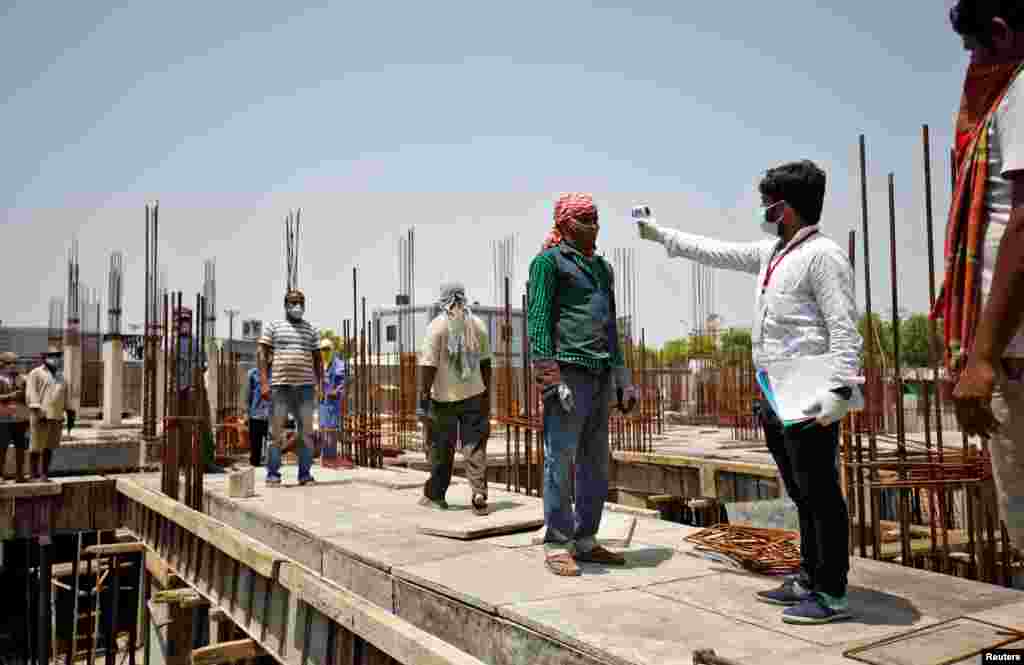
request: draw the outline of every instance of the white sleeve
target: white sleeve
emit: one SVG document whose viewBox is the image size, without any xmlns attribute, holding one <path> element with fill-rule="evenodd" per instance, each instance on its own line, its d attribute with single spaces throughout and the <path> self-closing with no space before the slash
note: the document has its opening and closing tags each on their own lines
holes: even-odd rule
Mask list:
<svg viewBox="0 0 1024 665">
<path fill-rule="evenodd" d="M 758 274 L 760 270 L 763 243 L 737 243 L 721 241 L 672 229 L 659 228 L 663 235 L 663 243 L 670 257 L 683 257 L 708 266 L 754 274 Z"/>
<path fill-rule="evenodd" d="M 1012 173 L 1024 170 L 1024 79 L 1018 78 L 1010 87 L 999 110 L 996 125 L 996 136 L 1002 161 L 1002 170 L 1000 175 L 1006 177 Z"/>
<path fill-rule="evenodd" d="M 829 352 L 833 359 L 835 371 L 832 388 L 851 385 L 860 373 L 860 357 L 863 341 L 857 329 L 853 271 L 848 259 L 839 249 L 821 254 L 815 258 L 810 267 L 809 276 L 812 282 L 815 297 L 829 334 Z"/>
</svg>

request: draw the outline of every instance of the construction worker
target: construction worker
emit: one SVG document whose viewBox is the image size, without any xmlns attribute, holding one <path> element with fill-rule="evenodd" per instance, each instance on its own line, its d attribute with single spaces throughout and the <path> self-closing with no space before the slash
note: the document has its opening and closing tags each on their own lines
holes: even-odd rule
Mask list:
<svg viewBox="0 0 1024 665">
<path fill-rule="evenodd" d="M 259 341 L 258 359 L 263 400 L 272 398 L 271 432 L 272 442 L 269 446 L 266 483 L 272 487 L 281 485 L 280 471 L 282 451 L 286 442 L 286 424 L 289 414 L 295 419 L 299 461 L 298 484 L 304 486 L 315 482 L 311 472 L 313 457 L 313 409 L 318 400 L 323 373 L 319 345 L 319 336 L 315 328 L 305 320 L 305 296 L 301 291 L 293 289 L 286 294 L 284 301 L 286 319 L 274 321 L 265 329 Z M 272 362 L 274 370 L 272 381 L 269 370 Z"/>
<path fill-rule="evenodd" d="M 947 227 L 945 279 L 933 316 L 943 320 L 946 346 L 946 367 L 957 382 L 953 396 L 958 420 L 965 433 L 990 438 L 988 443 L 999 512 L 1012 546 L 1024 553 L 1024 266 L 1024 56 L 1024 6 L 1016 0 L 959 0 L 950 12 L 951 24 L 970 54 L 956 126 L 954 161 L 956 180 Z"/>
<path fill-rule="evenodd" d="M 247 427 L 248 431 L 250 451 L 250 464 L 253 468 L 262 465 L 264 443 L 269 430 L 269 420 L 271 413 L 271 401 L 263 398 L 261 392 L 259 368 L 254 367 L 248 371 L 246 401 L 247 405 L 248 419 Z M 272 380 L 272 367 L 268 365 L 267 371 L 269 380 Z"/>
<path fill-rule="evenodd" d="M 53 454 L 60 444 L 62 433 L 62 424 L 67 420 L 70 429 L 73 415 L 66 407 L 66 386 L 63 367 L 63 352 L 58 346 L 50 344 L 42 364 L 30 371 L 26 380 L 26 399 L 30 412 L 30 459 L 31 477 L 47 482 Z"/>
<path fill-rule="evenodd" d="M 17 354 L 11 352 L 0 353 L 0 480 L 4 477 L 6 466 L 6 453 L 9 445 L 13 445 L 15 451 L 16 483 L 25 483 L 25 455 L 28 444 L 29 411 L 25 398 L 26 377 L 16 371 Z"/>
<path fill-rule="evenodd" d="M 624 566 L 624 555 L 608 550 L 596 541 L 609 485 L 609 412 L 614 394 L 623 413 L 631 411 L 636 402 L 636 393 L 624 363 L 617 329 L 612 266 L 595 253 L 599 213 L 590 194 L 574 193 L 561 196 L 554 206 L 554 226 L 530 266 L 528 329 L 534 375 L 543 395 L 544 443 L 543 505 L 545 521 L 545 564 L 549 571 L 560 576 L 580 575 L 576 561 Z M 575 502 L 570 494 L 569 471 L 575 461 Z"/>
<path fill-rule="evenodd" d="M 323 463 L 350 468 L 354 466 L 351 459 L 338 460 L 337 446 L 340 435 L 343 431 L 344 422 L 341 416 L 341 403 L 344 397 L 348 372 L 346 361 L 336 353 L 332 340 L 325 337 L 320 343 L 321 363 L 324 368 L 324 376 L 321 388 L 322 397 L 319 408 L 319 426 L 321 434 L 324 438 Z"/>
<path fill-rule="evenodd" d="M 853 408 L 863 403 L 859 388 L 861 338 L 857 330 L 852 266 L 845 251 L 819 231 L 827 175 L 810 161 L 788 163 L 767 171 L 760 183 L 761 205 L 753 219 L 772 239 L 751 243 L 729 243 L 658 226 L 646 205 L 632 209 L 641 238 L 663 244 L 671 257 L 683 257 L 705 265 L 758 275 L 752 336 L 754 363 L 764 373 L 777 361 L 793 358 L 822 357 L 830 365 L 831 377 L 801 410 L 811 421 L 785 427 L 769 402 L 763 399 L 758 409 L 766 439 L 786 489 L 798 509 L 800 524 L 801 574 L 786 581 L 777 589 L 757 593 L 758 600 L 788 606 L 782 617 L 786 623 L 825 623 L 850 617 L 846 596 L 849 565 L 848 542 L 849 518 L 838 472 L 839 421 Z"/>
<path fill-rule="evenodd" d="M 455 449 L 458 443 L 466 464 L 466 474 L 471 486 L 471 507 L 476 515 L 487 515 L 487 445 L 490 434 L 490 409 L 491 350 L 486 326 L 469 308 L 464 286 L 459 283 L 448 283 L 441 286 L 438 304 L 441 311 L 429 324 L 420 349 L 421 392 L 418 409 L 418 415 L 430 440 L 429 451 L 431 474 L 425 485 L 420 505 L 440 509 L 447 509 L 446 495 L 453 473 Z"/>
</svg>

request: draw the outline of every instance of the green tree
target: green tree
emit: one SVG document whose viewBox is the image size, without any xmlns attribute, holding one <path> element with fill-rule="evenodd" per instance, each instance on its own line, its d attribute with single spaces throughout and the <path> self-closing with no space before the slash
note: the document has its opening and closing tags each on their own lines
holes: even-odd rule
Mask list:
<svg viewBox="0 0 1024 665">
<path fill-rule="evenodd" d="M 685 337 L 666 341 L 662 348 L 663 362 L 669 365 L 684 362 L 689 353 L 689 340 Z"/>
<path fill-rule="evenodd" d="M 927 314 L 918 313 L 901 322 L 900 329 L 900 355 L 901 363 L 907 367 L 929 367 L 931 363 L 929 340 L 930 323 Z M 936 325 L 935 348 L 939 351 L 942 347 L 942 340 L 941 333 Z"/>
<path fill-rule="evenodd" d="M 721 333 L 719 341 L 719 350 L 724 353 L 729 354 L 737 354 L 739 353 L 750 354 L 752 350 L 752 339 L 750 330 L 742 328 L 729 328 Z"/>
</svg>

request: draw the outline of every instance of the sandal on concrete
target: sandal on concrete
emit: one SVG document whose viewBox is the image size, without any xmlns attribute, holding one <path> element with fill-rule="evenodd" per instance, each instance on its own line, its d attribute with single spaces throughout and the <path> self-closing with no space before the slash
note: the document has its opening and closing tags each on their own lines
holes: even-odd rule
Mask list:
<svg viewBox="0 0 1024 665">
<path fill-rule="evenodd" d="M 554 574 L 558 576 L 580 576 L 580 570 L 573 558 L 568 552 L 560 552 L 560 553 L 548 555 L 545 558 L 546 567 Z"/>
</svg>

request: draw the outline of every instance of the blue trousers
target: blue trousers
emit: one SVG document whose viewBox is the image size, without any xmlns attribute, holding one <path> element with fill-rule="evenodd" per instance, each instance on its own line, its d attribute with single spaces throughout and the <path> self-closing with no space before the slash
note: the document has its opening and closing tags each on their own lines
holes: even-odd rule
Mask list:
<svg viewBox="0 0 1024 665">
<path fill-rule="evenodd" d="M 267 478 L 280 480 L 281 451 L 285 444 L 287 418 L 290 413 L 296 422 L 296 443 L 299 465 L 298 480 L 310 479 L 313 456 L 313 408 L 315 403 L 314 386 L 310 385 L 300 386 L 282 385 L 284 386 L 272 386 L 272 410 L 271 425 L 272 443 L 268 448 Z"/>
<path fill-rule="evenodd" d="M 594 546 L 608 492 L 610 458 L 608 424 L 611 394 L 611 372 L 607 370 L 597 372 L 569 364 L 560 364 L 562 380 L 573 392 L 575 409 L 567 414 L 556 394 L 544 400 L 544 485 L 545 547 L 547 551 L 568 551 L 589 552 Z M 575 460 L 575 502 L 570 494 L 569 470 Z"/>
</svg>

